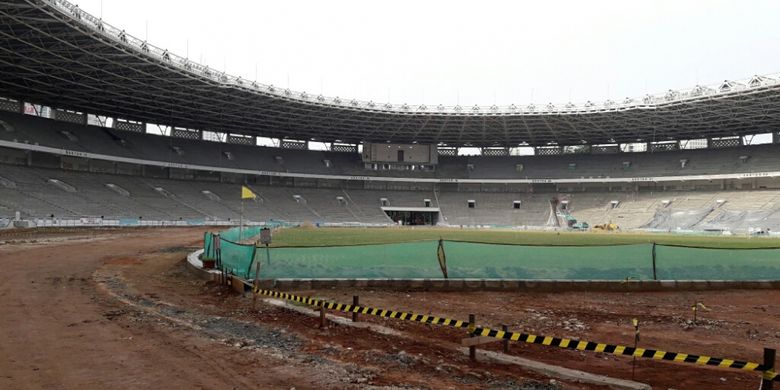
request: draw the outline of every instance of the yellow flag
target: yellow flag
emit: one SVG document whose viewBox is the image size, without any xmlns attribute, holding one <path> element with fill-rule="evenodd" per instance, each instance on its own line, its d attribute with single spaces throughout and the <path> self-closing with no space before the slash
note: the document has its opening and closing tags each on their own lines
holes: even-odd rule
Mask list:
<svg viewBox="0 0 780 390">
<path fill-rule="evenodd" d="M 241 199 L 255 199 L 256 195 L 249 188 L 245 186 L 242 186 L 241 191 Z"/>
</svg>

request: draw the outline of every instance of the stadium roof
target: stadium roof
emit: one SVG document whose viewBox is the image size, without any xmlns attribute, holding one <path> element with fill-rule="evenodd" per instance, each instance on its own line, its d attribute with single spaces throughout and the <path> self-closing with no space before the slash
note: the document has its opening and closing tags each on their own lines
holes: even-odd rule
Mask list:
<svg viewBox="0 0 780 390">
<path fill-rule="evenodd" d="M 454 146 L 564 145 L 643 142 L 730 136 L 780 131 L 780 81 L 778 76 L 757 76 L 743 81 L 726 81 L 716 86 L 697 86 L 691 89 L 616 101 L 515 106 L 419 106 L 384 104 L 308 94 L 261 84 L 222 73 L 173 54 L 127 34 L 63 0 L 0 0 L 0 95 L 55 107 L 124 119 L 212 131 L 301 140 L 356 142 L 399 142 L 442 143 Z"/>
</svg>

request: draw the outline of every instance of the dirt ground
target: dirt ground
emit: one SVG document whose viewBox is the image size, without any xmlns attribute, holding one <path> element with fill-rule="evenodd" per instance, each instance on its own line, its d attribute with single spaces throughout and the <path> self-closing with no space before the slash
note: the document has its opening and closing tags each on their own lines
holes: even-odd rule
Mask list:
<svg viewBox="0 0 780 390">
<path fill-rule="evenodd" d="M 402 337 L 331 323 L 324 329 L 318 328 L 318 319 L 260 302 L 254 310 L 251 300 L 213 283 L 197 279 L 184 268 L 183 257 L 201 244 L 202 228 L 172 228 L 109 231 L 49 232 L 39 237 L 32 233 L 7 239 L 0 247 L 0 333 L 0 388 L 147 388 L 151 387 L 301 389 L 311 388 L 554 389 L 598 389 L 603 387 L 555 379 L 511 365 L 484 361 L 472 362 L 455 347 L 466 331 L 364 316 L 360 318 L 401 332 Z M 760 362 L 762 347 L 780 345 L 780 291 L 738 291 L 670 293 L 438 293 L 332 290 L 295 292 L 349 303 L 356 293 L 364 305 L 433 314 L 465 320 L 472 312 L 480 325 L 497 326 L 539 334 L 631 345 L 633 341 L 632 317 L 641 320 L 641 346 Z M 637 360 L 635 378 L 658 389 L 754 389 L 758 386 L 758 374 L 644 360 Z M 511 344 L 511 355 L 624 379 L 632 379 L 631 358 L 529 345 Z M 693 325 L 691 303 L 701 301 L 707 307 Z M 500 350 L 500 343 L 484 345 L 484 349 Z"/>
</svg>

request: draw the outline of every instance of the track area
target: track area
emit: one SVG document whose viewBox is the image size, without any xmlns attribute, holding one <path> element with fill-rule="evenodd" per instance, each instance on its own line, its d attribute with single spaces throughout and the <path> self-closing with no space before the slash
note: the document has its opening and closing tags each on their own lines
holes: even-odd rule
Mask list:
<svg viewBox="0 0 780 390">
<path fill-rule="evenodd" d="M 0 282 L 0 334 L 4 335 L 0 343 L 0 388 L 149 388 L 153 387 L 210 388 L 278 388 L 297 383 L 314 385 L 318 380 L 316 376 L 284 363 L 278 358 L 250 356 L 236 352 L 235 348 L 187 330 L 173 328 L 159 317 L 145 315 L 101 292 L 92 275 L 102 267 L 143 263 L 141 257 L 165 247 L 198 244 L 200 229 L 164 229 L 94 236 L 50 241 L 40 240 L 33 244 L 14 244 L 0 247 L 0 262 L 4 274 Z"/>
<path fill-rule="evenodd" d="M 184 269 L 182 258 L 201 243 L 203 228 L 118 231 L 85 231 L 24 237 L 24 241 L 0 246 L 0 265 L 4 273 L 0 288 L 0 388 L 147 388 L 155 386 L 199 388 L 433 388 L 598 389 L 603 387 L 550 378 L 512 365 L 485 361 L 471 362 L 456 346 L 464 331 L 365 317 L 361 319 L 393 330 L 392 335 L 332 323 L 319 330 L 316 318 L 260 302 L 254 311 L 251 301 L 215 284 L 198 280 Z M 632 317 L 641 319 L 643 346 L 759 361 L 762 347 L 780 344 L 780 291 L 739 291 L 635 294 L 617 293 L 514 294 L 504 293 L 418 293 L 365 290 L 335 290 L 295 292 L 349 303 L 353 294 L 359 294 L 362 304 L 465 319 L 473 312 L 479 323 L 494 326 L 501 324 L 535 333 L 625 344 L 633 341 Z M 639 360 L 635 379 L 661 389 L 756 389 L 759 377 L 755 374 Z M 631 379 L 631 359 L 513 344 L 509 354 L 622 379 Z M 690 304 L 700 300 L 708 307 L 696 325 L 690 324 Z M 499 343 L 485 348 L 499 350 Z"/>
</svg>

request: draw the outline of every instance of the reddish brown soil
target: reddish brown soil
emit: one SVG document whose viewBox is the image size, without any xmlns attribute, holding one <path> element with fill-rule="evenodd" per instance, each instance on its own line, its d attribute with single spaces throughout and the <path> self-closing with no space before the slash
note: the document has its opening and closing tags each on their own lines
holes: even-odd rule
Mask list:
<svg viewBox="0 0 780 390">
<path fill-rule="evenodd" d="M 105 261 L 117 256 L 128 257 L 156 251 L 163 247 L 198 244 L 201 229 L 165 229 L 113 234 L 110 240 L 79 240 L 0 246 L 0 264 L 3 274 L 0 285 L 0 387 L 5 389 L 36 388 L 287 388 L 290 383 L 309 383 L 299 368 L 279 364 L 278 359 L 261 359 L 257 356 L 239 353 L 233 348 L 185 331 L 175 331 L 152 322 L 137 322 L 126 320 L 128 308 L 98 292 L 92 279 L 93 274 Z"/>
<path fill-rule="evenodd" d="M 364 316 L 360 318 L 402 331 L 407 337 L 386 336 L 367 330 L 332 324 L 319 330 L 317 319 L 261 303 L 252 311 L 251 301 L 220 286 L 198 280 L 185 270 L 181 259 L 199 243 L 203 228 L 171 229 L 116 231 L 95 236 L 88 232 L 64 241 L 51 234 L 29 243 L 0 246 L 0 265 L 4 274 L 0 284 L 0 388 L 148 388 L 153 386 L 211 388 L 339 388 L 374 386 L 396 386 L 406 388 L 600 388 L 593 386 L 559 381 L 550 387 L 549 378 L 508 365 L 470 361 L 452 347 L 466 336 L 466 331 Z M 641 346 L 681 352 L 760 361 L 762 347 L 780 345 L 780 291 L 738 291 L 666 293 L 428 293 L 333 290 L 296 292 L 348 303 L 356 293 L 364 305 L 433 314 L 465 320 L 473 312 L 481 326 L 505 325 L 532 333 L 630 345 L 633 341 L 632 317 L 641 320 Z M 754 389 L 758 385 L 758 374 L 645 360 L 636 362 L 636 379 L 659 389 Z M 631 358 L 513 343 L 510 354 L 624 379 L 632 378 Z M 254 347 L 245 345 L 243 329 L 254 325 L 275 333 Z M 249 325 L 214 327 L 218 333 L 209 333 L 185 324 L 204 324 L 204 318 L 237 320 Z M 688 324 L 691 303 L 701 300 L 708 308 L 696 325 Z M 499 343 L 484 346 L 498 351 Z"/>
<path fill-rule="evenodd" d="M 403 293 L 384 291 L 347 291 L 333 290 L 300 292 L 347 303 L 352 301 L 352 294 L 359 294 L 363 305 L 392 309 L 397 308 L 424 314 L 430 313 L 450 318 L 467 320 L 470 313 L 476 314 L 477 324 L 500 329 L 501 324 L 508 324 L 510 329 L 529 333 L 632 346 L 634 334 L 631 318 L 640 320 L 640 347 L 703 355 L 761 362 L 764 347 L 776 348 L 780 343 L 780 291 L 772 290 L 660 293 L 503 293 L 484 292 L 464 293 Z M 635 379 L 658 388 L 696 389 L 701 388 L 724 389 L 755 389 L 760 375 L 731 369 L 721 369 L 640 359 L 636 363 Z M 513 343 L 510 354 L 625 379 L 632 379 L 632 359 L 599 353 L 570 351 L 542 346 Z M 708 310 L 699 310 L 696 324 L 689 323 L 693 317 L 691 306 L 693 302 L 703 302 Z M 392 321 L 370 319 L 398 328 L 417 329 L 415 325 L 398 324 Z M 445 336 L 446 332 L 431 332 L 429 336 L 450 340 L 456 336 Z M 497 343 L 487 349 L 500 350 Z"/>
</svg>

